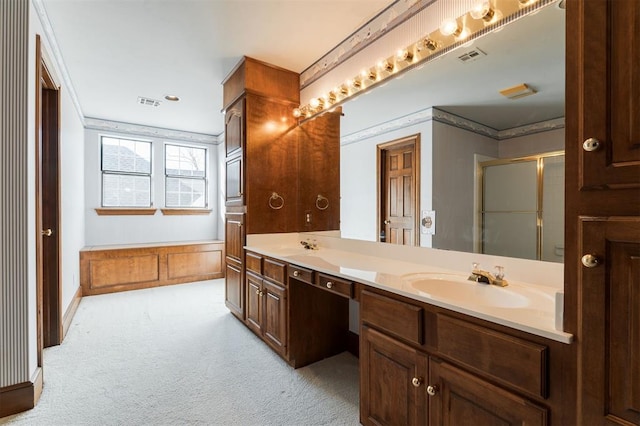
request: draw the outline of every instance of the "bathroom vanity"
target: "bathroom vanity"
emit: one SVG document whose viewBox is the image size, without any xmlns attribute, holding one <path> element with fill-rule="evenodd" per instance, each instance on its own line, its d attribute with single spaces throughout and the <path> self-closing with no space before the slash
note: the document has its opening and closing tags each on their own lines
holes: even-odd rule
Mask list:
<svg viewBox="0 0 640 426">
<path fill-rule="evenodd" d="M 566 423 L 564 408 L 569 394 L 564 377 L 572 336 L 555 329 L 556 288 L 512 281 L 505 288 L 468 281 L 464 271 L 446 269 L 433 265 L 428 258 L 435 251 L 313 235 L 315 249 L 306 249 L 298 243 L 309 236 L 297 234 L 249 236 L 246 251 L 247 325 L 292 366 L 299 367 L 347 350 L 349 335 L 349 305 L 359 307 L 358 323 L 360 363 L 360 421 L 364 424 L 460 424 L 471 415 L 478 424 L 493 424 L 496 420 L 537 425 Z"/>
</svg>

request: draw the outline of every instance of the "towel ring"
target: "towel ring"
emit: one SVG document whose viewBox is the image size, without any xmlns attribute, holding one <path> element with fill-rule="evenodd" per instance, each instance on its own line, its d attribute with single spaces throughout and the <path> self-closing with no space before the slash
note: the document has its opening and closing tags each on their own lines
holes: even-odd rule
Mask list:
<svg viewBox="0 0 640 426">
<path fill-rule="evenodd" d="M 273 192 L 271 196 L 268 201 L 269 207 L 272 209 L 277 210 L 282 209 L 285 203 L 283 197 L 278 194 L 279 193 Z M 275 201 L 275 206 L 274 204 Z"/>
<path fill-rule="evenodd" d="M 326 210 L 329 206 L 329 200 L 325 197 L 320 194 L 318 194 L 316 201 L 316 207 L 320 210 Z"/>
</svg>

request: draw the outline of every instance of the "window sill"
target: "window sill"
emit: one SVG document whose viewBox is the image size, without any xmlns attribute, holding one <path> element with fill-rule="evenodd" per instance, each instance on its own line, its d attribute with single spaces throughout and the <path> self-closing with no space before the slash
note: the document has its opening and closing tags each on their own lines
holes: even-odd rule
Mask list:
<svg viewBox="0 0 640 426">
<path fill-rule="evenodd" d="M 158 209 L 155 208 L 95 208 L 96 213 L 100 216 L 107 215 L 154 215 Z"/>
<path fill-rule="evenodd" d="M 161 211 L 163 215 L 207 215 L 211 213 L 211 209 L 187 208 L 162 208 Z"/>
</svg>

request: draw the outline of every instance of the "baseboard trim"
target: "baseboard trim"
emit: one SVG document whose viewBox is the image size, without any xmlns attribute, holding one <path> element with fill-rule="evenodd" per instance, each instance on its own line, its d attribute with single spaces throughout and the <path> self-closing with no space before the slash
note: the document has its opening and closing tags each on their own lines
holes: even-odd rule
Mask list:
<svg viewBox="0 0 640 426">
<path fill-rule="evenodd" d="M 359 357 L 359 335 L 349 330 L 348 335 L 347 350 L 356 357 L 360 358 Z"/>
<path fill-rule="evenodd" d="M 41 396 L 43 384 L 42 368 L 38 367 L 30 381 L 21 383 L 14 385 L 0 388 L 0 418 L 22 412 L 34 408 Z"/>
<path fill-rule="evenodd" d="M 63 341 L 66 336 L 71 324 L 82 298 L 82 288 L 80 285 L 73 297 L 72 301 L 68 307 L 63 317 L 63 330 L 62 337 L 61 341 Z"/>
</svg>

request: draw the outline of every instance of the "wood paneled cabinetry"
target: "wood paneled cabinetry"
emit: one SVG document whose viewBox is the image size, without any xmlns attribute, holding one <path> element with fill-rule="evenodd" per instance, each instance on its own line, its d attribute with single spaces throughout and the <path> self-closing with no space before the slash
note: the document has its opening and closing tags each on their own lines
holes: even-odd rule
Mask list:
<svg viewBox="0 0 640 426">
<path fill-rule="evenodd" d="M 246 244 L 246 234 L 256 234 L 339 229 L 339 147 L 340 111 L 330 113 L 299 126 L 292 113 L 294 108 L 299 106 L 299 74 L 246 57 L 244 57 L 223 83 L 223 108 L 225 112 L 226 193 L 227 233 L 227 254 Z M 248 294 L 244 288 L 248 280 L 245 276 L 242 253 L 235 256 L 227 255 L 227 306 L 240 319 L 246 318 L 244 299 Z M 237 215 L 242 215 L 242 227 L 234 228 Z M 269 297 L 277 295 L 274 289 Z"/>
<path fill-rule="evenodd" d="M 567 4 L 567 35 L 567 60 L 566 165 L 567 169 L 565 291 L 565 329 L 576 335 L 576 412 L 578 424 L 640 424 L 640 134 L 640 74 L 637 67 L 640 62 L 640 3 L 636 0 L 569 0 Z"/>
<path fill-rule="evenodd" d="M 247 326 L 260 336 L 279 354 L 286 356 L 287 344 L 287 294 L 285 277 L 286 265 L 277 261 L 251 253 L 247 253 L 246 290 L 247 294 L 246 321 Z"/>
<path fill-rule="evenodd" d="M 245 297 L 244 292 L 243 278 L 244 270 L 244 252 L 245 236 L 243 228 L 245 213 L 227 213 L 225 216 L 225 230 L 226 236 L 225 241 L 226 255 L 225 270 L 226 268 L 225 283 L 225 303 L 228 309 L 239 319 L 244 320 L 244 301 Z"/>
<path fill-rule="evenodd" d="M 566 420 L 562 398 L 566 387 L 561 376 L 564 354 L 567 347 L 562 344 L 522 333 L 488 328 L 477 320 L 422 303 L 380 291 L 363 290 L 361 294 L 360 407 L 360 421 L 366 425 L 425 424 L 436 425 L 483 424 L 510 424 L 545 425 L 552 421 L 562 425 Z M 555 377 L 552 385 L 549 377 Z"/>
</svg>

